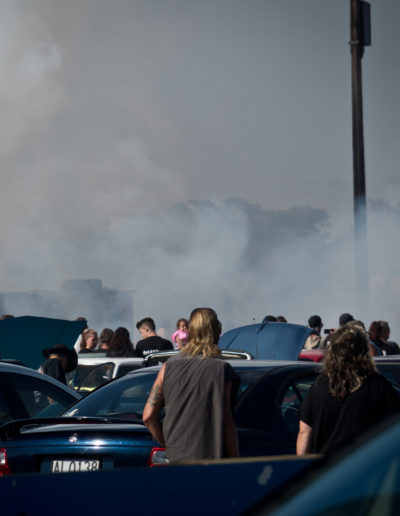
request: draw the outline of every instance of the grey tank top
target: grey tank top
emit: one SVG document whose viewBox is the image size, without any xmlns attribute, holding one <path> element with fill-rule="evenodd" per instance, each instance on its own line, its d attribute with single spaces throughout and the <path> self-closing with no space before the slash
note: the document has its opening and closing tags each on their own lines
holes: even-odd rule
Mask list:
<svg viewBox="0 0 400 516">
<path fill-rule="evenodd" d="M 219 357 L 205 358 L 180 354 L 168 359 L 163 382 L 163 392 L 165 407 L 165 416 L 163 422 L 163 433 L 166 444 L 166 451 L 168 459 L 173 463 L 195 460 L 223 458 L 223 432 L 224 394 L 225 382 L 230 381 L 232 368 L 228 363 Z"/>
</svg>

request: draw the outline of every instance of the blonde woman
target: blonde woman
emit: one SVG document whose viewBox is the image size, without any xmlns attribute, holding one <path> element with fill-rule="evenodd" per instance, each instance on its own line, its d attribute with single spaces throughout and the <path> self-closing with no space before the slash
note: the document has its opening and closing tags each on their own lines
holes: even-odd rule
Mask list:
<svg viewBox="0 0 400 516">
<path fill-rule="evenodd" d="M 170 357 L 162 367 L 155 381 L 143 413 L 143 421 L 156 440 L 166 448 L 166 453 L 170 463 L 179 463 L 192 460 L 213 459 L 238 456 L 237 436 L 232 414 L 231 399 L 232 385 L 235 379 L 235 374 L 231 366 L 221 358 L 218 343 L 221 331 L 221 325 L 214 310 L 207 308 L 197 308 L 190 314 L 188 342 L 175 357 Z M 159 415 L 162 408 L 166 411 L 161 427 Z"/>
<path fill-rule="evenodd" d="M 94 352 L 98 342 L 98 336 L 97 332 L 93 329 L 86 329 L 82 334 L 82 336 L 79 353 L 90 353 Z"/>
</svg>

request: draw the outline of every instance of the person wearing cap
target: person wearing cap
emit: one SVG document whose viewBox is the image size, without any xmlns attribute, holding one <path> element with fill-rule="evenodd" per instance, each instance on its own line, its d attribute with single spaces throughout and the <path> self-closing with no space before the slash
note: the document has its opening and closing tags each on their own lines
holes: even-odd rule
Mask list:
<svg viewBox="0 0 400 516">
<path fill-rule="evenodd" d="M 323 325 L 321 317 L 317 315 L 312 315 L 308 320 L 308 327 L 312 330 L 304 346 L 305 349 L 311 349 L 322 348 L 322 341 L 321 332 Z"/>
<path fill-rule="evenodd" d="M 42 353 L 46 360 L 41 365 L 39 369 L 42 373 L 52 377 L 61 382 L 67 385 L 65 373 L 72 371 L 76 368 L 78 359 L 75 349 L 70 349 L 66 346 L 61 344 L 57 344 L 52 348 L 44 349 Z"/>
</svg>

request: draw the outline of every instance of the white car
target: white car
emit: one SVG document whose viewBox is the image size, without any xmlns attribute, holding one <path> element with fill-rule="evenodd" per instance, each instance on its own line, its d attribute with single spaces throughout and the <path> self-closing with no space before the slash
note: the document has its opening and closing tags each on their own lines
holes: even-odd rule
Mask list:
<svg viewBox="0 0 400 516">
<path fill-rule="evenodd" d="M 78 355 L 78 367 L 72 372 L 67 374 L 67 383 L 81 394 L 88 394 L 96 388 L 108 382 L 113 379 L 124 375 L 128 372 L 153 365 L 162 364 L 170 357 L 178 353 L 175 349 L 170 351 L 159 352 L 148 355 L 146 358 L 134 357 L 106 357 L 104 353 L 90 353 L 82 355 Z M 233 350 L 222 350 L 222 356 L 226 359 L 252 359 L 251 354 L 246 352 Z"/>
<path fill-rule="evenodd" d="M 67 375 L 68 384 L 78 391 L 83 394 L 90 392 L 99 386 L 106 383 L 114 378 L 122 376 L 128 372 L 143 367 L 143 358 L 135 357 L 107 357 L 103 354 L 91 353 L 92 354 L 78 355 L 78 365 L 76 369 Z"/>
</svg>

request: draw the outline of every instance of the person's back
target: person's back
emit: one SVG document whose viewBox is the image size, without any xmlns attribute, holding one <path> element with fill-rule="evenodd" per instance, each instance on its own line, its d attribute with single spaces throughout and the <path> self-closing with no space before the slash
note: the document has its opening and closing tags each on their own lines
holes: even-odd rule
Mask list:
<svg viewBox="0 0 400 516">
<path fill-rule="evenodd" d="M 180 354 L 169 359 L 166 364 L 163 388 L 165 404 L 165 416 L 163 422 L 163 432 L 168 450 L 168 457 L 171 462 L 178 462 L 199 459 L 209 459 L 217 457 L 223 457 L 223 423 L 224 389 L 226 381 L 232 380 L 231 367 L 223 359 L 216 357 L 203 358 L 199 356 L 190 357 Z"/>
<path fill-rule="evenodd" d="M 57 356 L 52 358 L 48 358 L 41 364 L 40 369 L 41 372 L 65 384 L 67 383 L 65 373 L 61 361 Z"/>
<path fill-rule="evenodd" d="M 301 405 L 299 418 L 300 426 L 297 441 L 297 454 L 301 455 L 305 453 L 330 453 L 350 444 L 361 434 L 390 415 L 400 410 L 400 402 L 397 394 L 388 380 L 376 372 L 376 366 L 370 355 L 368 337 L 362 326 L 356 323 L 348 322 L 331 335 L 331 343 L 326 353 L 323 370 L 306 395 Z"/>
<path fill-rule="evenodd" d="M 130 357 L 135 356 L 133 345 L 130 339 L 130 335 L 128 330 L 124 327 L 119 327 L 114 331 L 107 350 L 106 351 L 106 357 Z"/>
<path fill-rule="evenodd" d="M 399 409 L 399 401 L 395 392 L 388 381 L 378 373 L 373 373 L 365 379 L 361 387 L 341 401 L 330 393 L 328 376 L 324 374 L 318 377 L 301 407 L 300 418 L 304 420 L 313 422 L 312 452 L 319 453 L 327 453 L 350 443 L 361 434 L 372 427 L 376 423 Z"/>
<path fill-rule="evenodd" d="M 51 348 L 44 349 L 42 352 L 46 360 L 41 364 L 39 371 L 54 378 L 62 383 L 67 384 L 65 373 L 70 372 L 77 367 L 78 357 L 75 349 L 69 349 L 66 345 L 57 344 Z"/>
<path fill-rule="evenodd" d="M 171 357 L 161 368 L 154 383 L 143 412 L 143 421 L 155 439 L 166 448 L 166 452 L 169 462 L 176 463 L 190 460 L 213 459 L 238 456 L 238 448 L 236 432 L 232 414 L 231 399 L 234 373 L 232 367 L 220 358 L 218 343 L 221 331 L 221 325 L 214 310 L 207 308 L 199 308 L 192 311 L 189 327 L 189 340 L 176 357 Z M 164 406 L 165 415 L 162 426 L 159 415 Z"/>
<path fill-rule="evenodd" d="M 161 351 L 173 350 L 173 344 L 169 341 L 157 335 L 155 336 L 151 336 L 147 338 L 137 342 L 135 350 L 138 357 L 146 357 L 147 355 Z"/>
<path fill-rule="evenodd" d="M 156 327 L 153 319 L 148 316 L 137 323 L 136 327 L 141 334 L 142 340 L 138 341 L 135 348 L 136 355 L 140 357 L 146 357 L 147 355 L 161 351 L 174 350 L 173 343 L 157 335 L 155 331 Z"/>
<path fill-rule="evenodd" d="M 308 320 L 308 327 L 312 330 L 306 341 L 304 345 L 304 349 L 312 349 L 323 348 L 323 341 L 321 335 L 321 330 L 323 325 L 320 316 L 316 315 L 312 315 Z"/>
</svg>

